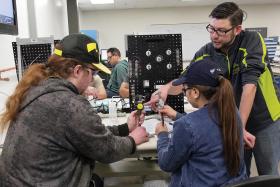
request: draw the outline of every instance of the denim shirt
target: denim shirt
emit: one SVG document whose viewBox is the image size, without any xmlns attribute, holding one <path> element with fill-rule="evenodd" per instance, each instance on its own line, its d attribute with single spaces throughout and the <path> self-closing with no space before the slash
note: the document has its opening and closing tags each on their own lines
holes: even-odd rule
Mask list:
<svg viewBox="0 0 280 187">
<path fill-rule="evenodd" d="M 239 181 L 247 178 L 246 173 L 246 169 L 243 156 L 243 150 L 242 131 L 241 120 L 239 125 L 241 136 L 240 135 L 242 147 L 240 147 L 241 159 L 240 169 L 237 176 L 233 177 L 228 174 L 226 164 L 224 159 L 223 144 L 221 130 L 215 119 L 213 120 L 214 116 L 210 117 L 207 106 L 182 117 L 174 122 L 173 133 L 170 139 L 167 132 L 163 132 L 158 135 L 157 149 L 158 151 L 158 162 L 161 169 L 172 173 L 170 185 L 172 187 L 179 187 L 181 186 L 188 187 L 192 186 L 197 187 L 206 187 L 223 186 L 233 182 Z"/>
</svg>

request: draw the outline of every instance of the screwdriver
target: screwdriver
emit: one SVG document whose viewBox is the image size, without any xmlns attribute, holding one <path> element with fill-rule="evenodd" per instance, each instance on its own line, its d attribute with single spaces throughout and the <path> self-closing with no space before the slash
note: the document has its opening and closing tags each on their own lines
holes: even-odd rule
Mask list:
<svg viewBox="0 0 280 187">
<path fill-rule="evenodd" d="M 143 103 L 141 102 L 139 102 L 136 106 L 137 112 L 136 113 L 138 120 L 138 124 L 136 125 L 139 125 L 140 119 L 141 114 L 144 107 Z"/>
<path fill-rule="evenodd" d="M 164 101 L 161 97 L 161 92 L 158 92 L 159 99 L 157 107 L 159 109 L 163 109 L 164 105 Z M 162 112 L 161 115 L 162 126 L 164 126 L 164 117 Z"/>
</svg>

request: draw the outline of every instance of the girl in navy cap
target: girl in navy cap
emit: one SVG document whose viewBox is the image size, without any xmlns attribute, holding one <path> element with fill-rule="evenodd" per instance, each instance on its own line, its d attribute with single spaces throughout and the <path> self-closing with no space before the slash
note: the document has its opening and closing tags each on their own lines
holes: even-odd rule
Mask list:
<svg viewBox="0 0 280 187">
<path fill-rule="evenodd" d="M 193 107 L 198 108 L 198 110 L 182 117 L 175 121 L 171 137 L 169 137 L 167 127 L 161 123 L 157 125 L 156 130 L 158 137 L 157 147 L 158 153 L 158 162 L 161 169 L 172 173 L 170 186 L 174 187 L 185 186 L 199 186 L 203 187 L 222 186 L 247 178 L 243 155 L 242 126 L 235 102 L 232 87 L 229 81 L 222 77 L 222 73 L 220 68 L 216 66 L 213 62 L 206 58 L 200 61 L 194 63 L 184 72 L 180 78 L 173 82 L 173 86 L 183 85 L 183 92 Z"/>
</svg>

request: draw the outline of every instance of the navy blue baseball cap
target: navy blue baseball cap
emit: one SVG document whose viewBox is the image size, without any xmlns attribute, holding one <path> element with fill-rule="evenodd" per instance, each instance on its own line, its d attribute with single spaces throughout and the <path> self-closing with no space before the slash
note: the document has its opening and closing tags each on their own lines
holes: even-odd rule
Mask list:
<svg viewBox="0 0 280 187">
<path fill-rule="evenodd" d="M 182 74 L 177 80 L 173 81 L 172 86 L 177 86 L 183 84 L 198 85 L 215 87 L 219 85 L 219 81 L 218 77 L 223 74 L 221 68 L 209 58 L 206 58 L 199 61 L 193 62 L 191 64 Z"/>
</svg>

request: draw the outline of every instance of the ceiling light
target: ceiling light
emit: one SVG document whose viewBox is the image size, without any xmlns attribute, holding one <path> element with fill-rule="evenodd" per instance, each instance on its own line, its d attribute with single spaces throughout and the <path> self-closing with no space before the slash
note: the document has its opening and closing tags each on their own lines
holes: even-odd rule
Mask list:
<svg viewBox="0 0 280 187">
<path fill-rule="evenodd" d="M 114 2 L 114 0 L 90 0 L 92 4 L 113 4 Z"/>
</svg>

